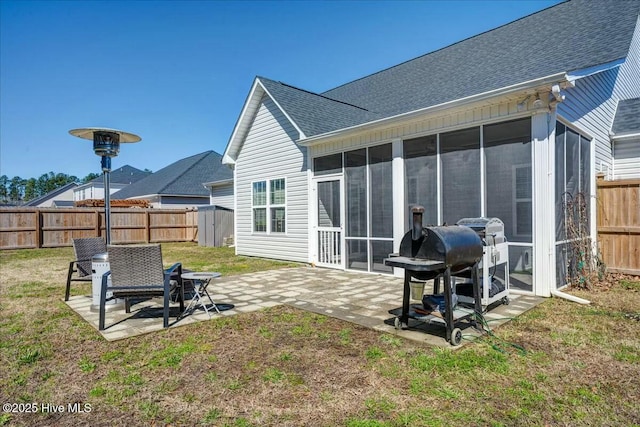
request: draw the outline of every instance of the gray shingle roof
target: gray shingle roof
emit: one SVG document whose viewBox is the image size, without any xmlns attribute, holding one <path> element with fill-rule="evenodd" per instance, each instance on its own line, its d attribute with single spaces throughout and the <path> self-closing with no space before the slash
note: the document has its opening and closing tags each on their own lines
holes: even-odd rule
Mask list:
<svg viewBox="0 0 640 427">
<path fill-rule="evenodd" d="M 227 180 L 233 178 L 233 173 L 229 168 L 221 163 L 222 156 L 214 151 L 208 151 L 179 160 L 132 184 L 113 194 L 112 199 L 123 199 L 151 195 L 209 196 L 209 191 L 202 184 L 208 182 Z"/>
<path fill-rule="evenodd" d="M 619 102 L 611 132 L 615 135 L 620 135 L 636 133 L 640 133 L 640 98 L 635 98 L 633 99 L 623 100 Z"/>
<path fill-rule="evenodd" d="M 612 62 L 626 57 L 640 10 L 640 0 L 599 1 L 587 0 L 572 0 L 546 9 L 497 28 L 390 68 L 319 94 L 310 93 L 272 80 L 260 78 L 269 92 L 308 137 L 433 106 L 564 72 L 570 72 Z"/>
<path fill-rule="evenodd" d="M 338 128 L 342 128 L 372 121 L 383 117 L 383 116 L 345 102 L 336 101 L 321 95 L 262 77 L 258 77 L 265 88 L 289 115 L 307 136 L 321 134 Z"/>
<path fill-rule="evenodd" d="M 141 179 L 151 174 L 151 172 L 141 170 L 136 168 L 129 165 L 126 165 L 119 168 L 112 170 L 109 177 L 111 183 L 126 184 L 130 184 L 136 182 Z M 104 178 L 101 176 L 90 181 L 92 182 L 103 182 Z"/>
</svg>

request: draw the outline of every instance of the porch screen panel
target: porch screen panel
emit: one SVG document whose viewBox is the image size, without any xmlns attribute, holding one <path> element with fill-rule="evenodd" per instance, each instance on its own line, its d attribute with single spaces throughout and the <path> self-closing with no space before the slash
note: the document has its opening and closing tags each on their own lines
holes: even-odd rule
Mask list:
<svg viewBox="0 0 640 427">
<path fill-rule="evenodd" d="M 337 180 L 333 181 L 318 182 L 317 186 L 318 196 L 318 226 L 323 227 L 340 227 L 340 181 Z"/>
<path fill-rule="evenodd" d="M 416 205 L 422 205 L 425 210 L 422 222 L 426 225 L 438 225 L 437 184 L 437 137 L 433 135 L 404 141 L 405 175 L 406 200 L 409 205 L 409 209 Z M 408 214 L 406 226 L 410 227 L 410 221 Z"/>
<path fill-rule="evenodd" d="M 369 148 L 370 187 L 371 237 L 393 237 L 393 207 L 392 172 L 392 148 L 391 144 L 386 144 Z"/>
<path fill-rule="evenodd" d="M 453 132 L 445 133 L 440 136 L 441 159 L 442 165 L 442 190 L 443 222 L 449 225 L 455 224 L 459 219 L 467 217 L 479 217 L 481 213 L 480 189 L 481 185 L 480 166 L 480 128 L 471 128 Z"/>
<path fill-rule="evenodd" d="M 367 161 L 366 148 L 345 153 L 346 197 L 347 237 L 367 237 L 367 180 L 366 165 Z"/>
<path fill-rule="evenodd" d="M 319 157 L 314 159 L 314 175 L 318 176 L 330 174 L 342 173 L 342 153 Z"/>
<path fill-rule="evenodd" d="M 532 168 L 531 123 L 529 118 L 492 125 L 484 126 L 483 132 L 486 178 L 486 212 L 488 217 L 497 217 L 505 223 L 505 233 L 509 242 L 525 242 L 530 243 L 532 239 Z"/>
<path fill-rule="evenodd" d="M 588 234 L 590 229 L 590 200 L 591 182 L 590 178 L 591 174 L 590 167 L 590 146 L 591 142 L 586 138 L 580 135 L 580 190 L 583 195 L 585 208 L 583 221 L 581 223 L 581 227 L 584 227 L 583 233 Z"/>
</svg>

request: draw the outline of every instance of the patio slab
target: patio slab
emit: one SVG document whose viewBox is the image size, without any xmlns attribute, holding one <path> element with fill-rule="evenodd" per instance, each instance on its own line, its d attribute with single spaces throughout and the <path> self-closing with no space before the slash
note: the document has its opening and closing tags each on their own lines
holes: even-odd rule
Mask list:
<svg viewBox="0 0 640 427">
<path fill-rule="evenodd" d="M 418 322 L 410 322 L 408 330 L 397 330 L 394 326 L 395 316 L 388 312 L 400 309 L 402 303 L 403 279 L 395 277 L 363 273 L 357 273 L 310 267 L 300 267 L 224 277 L 212 281 L 208 289 L 215 302 L 229 308 L 219 314 L 213 312 L 211 318 L 227 316 L 254 311 L 283 304 L 336 318 L 434 346 L 451 347 L 444 339 L 445 329 L 442 325 L 430 325 Z M 132 306 L 132 313 L 126 314 L 123 310 L 106 313 L 106 331 L 100 331 L 105 339 L 112 341 L 155 331 L 162 330 L 162 312 L 160 299 L 153 299 Z M 512 294 L 510 304 L 493 307 L 485 316 L 493 329 L 532 308 L 545 299 L 539 297 Z M 91 296 L 74 296 L 66 304 L 98 330 L 98 313 L 90 311 Z M 201 309 L 177 321 L 178 304 L 171 304 L 170 328 L 208 320 L 209 316 Z M 480 335 L 467 321 L 457 323 L 466 338 L 471 339 Z"/>
</svg>

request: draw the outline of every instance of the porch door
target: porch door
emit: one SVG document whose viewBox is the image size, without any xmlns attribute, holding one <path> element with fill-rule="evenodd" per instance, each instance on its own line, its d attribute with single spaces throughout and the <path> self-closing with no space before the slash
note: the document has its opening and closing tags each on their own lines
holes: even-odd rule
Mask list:
<svg viewBox="0 0 640 427">
<path fill-rule="evenodd" d="M 344 269 L 344 231 L 343 227 L 344 209 L 344 204 L 342 198 L 342 177 L 317 180 L 315 182 L 315 192 L 317 196 L 317 207 L 316 211 L 317 215 L 317 264 L 321 266 Z"/>
</svg>

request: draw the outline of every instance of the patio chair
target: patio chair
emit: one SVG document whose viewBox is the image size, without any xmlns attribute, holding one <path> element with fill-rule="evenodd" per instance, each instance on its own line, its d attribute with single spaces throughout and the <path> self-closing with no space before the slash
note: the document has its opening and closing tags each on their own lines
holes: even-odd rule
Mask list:
<svg viewBox="0 0 640 427">
<path fill-rule="evenodd" d="M 105 330 L 105 303 L 107 299 L 107 290 L 113 294 L 110 299 L 117 298 L 125 298 L 125 311 L 130 314 L 131 298 L 163 297 L 163 327 L 167 328 L 169 324 L 169 315 L 170 293 L 172 289 L 172 281 L 177 282 L 176 286 L 180 289 L 180 315 L 184 309 L 184 303 L 182 279 L 182 263 L 176 263 L 167 270 L 163 269 L 161 249 L 159 244 L 151 245 L 113 246 L 108 247 L 110 271 L 104 274 L 102 280 L 99 313 L 99 330 Z M 108 279 L 111 275 L 111 286 L 108 286 Z"/>
<path fill-rule="evenodd" d="M 90 238 L 77 238 L 72 241 L 76 259 L 70 262 L 69 267 L 64 301 L 68 301 L 70 296 L 70 286 L 72 281 L 85 282 L 92 282 L 92 258 L 94 255 L 107 252 L 107 248 L 104 240 L 99 237 L 92 237 Z"/>
</svg>

